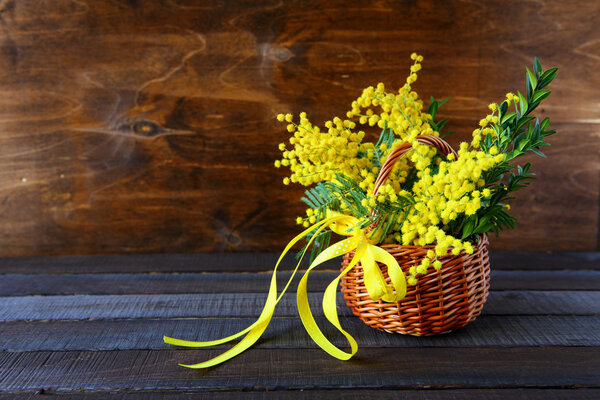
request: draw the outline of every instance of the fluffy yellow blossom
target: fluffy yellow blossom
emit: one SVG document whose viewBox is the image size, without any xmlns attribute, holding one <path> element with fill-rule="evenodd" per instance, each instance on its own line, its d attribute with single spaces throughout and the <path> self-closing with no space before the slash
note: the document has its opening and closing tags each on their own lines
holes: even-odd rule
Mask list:
<svg viewBox="0 0 600 400">
<path fill-rule="evenodd" d="M 278 144 L 282 157 L 274 165 L 289 167 L 291 174 L 282 181 L 287 185 L 292 182 L 307 186 L 320 185 L 337 185 L 345 189 L 335 193 L 337 197 L 323 200 L 335 211 L 358 216 L 369 223 L 380 217 L 387 230 L 382 242 L 416 246 L 431 246 L 420 262 L 410 267 L 408 281 L 411 285 L 416 284 L 418 275 L 441 269 L 443 265 L 439 258 L 452 254 L 472 254 L 475 246 L 467 240 L 460 240 L 462 222 L 475 214 L 488 204 L 493 193 L 485 184 L 486 173 L 506 159 L 499 144 L 490 146 L 490 139 L 497 139 L 500 108 L 495 102 L 488 106 L 490 113 L 479 121 L 479 126 L 473 131 L 471 143 L 460 143 L 457 154 L 439 155 L 437 148 L 419 143 L 418 137 L 425 135 L 439 136 L 432 118 L 427 112 L 427 107 L 412 86 L 422 68 L 423 57 L 414 53 L 410 55 L 413 62 L 405 82 L 398 91 L 392 91 L 381 82 L 366 88 L 351 103 L 343 118 L 336 117 L 319 126 L 313 124 L 304 111 L 295 118 L 292 114 L 277 114 L 277 120 L 286 124 L 290 142 Z M 393 150 L 403 143 L 410 143 L 410 151 L 396 161 L 385 182 L 375 189 L 381 167 Z M 324 211 L 307 201 L 306 217 L 297 217 L 296 222 L 306 227 L 321 219 Z M 363 141 L 371 128 L 383 130 L 380 141 L 376 143 Z M 505 100 L 518 102 L 518 96 L 508 92 Z M 384 213 L 393 213 L 397 217 L 386 221 Z"/>
</svg>

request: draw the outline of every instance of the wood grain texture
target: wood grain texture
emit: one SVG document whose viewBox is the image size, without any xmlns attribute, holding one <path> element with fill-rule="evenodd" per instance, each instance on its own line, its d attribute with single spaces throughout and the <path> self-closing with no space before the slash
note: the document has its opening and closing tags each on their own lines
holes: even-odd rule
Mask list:
<svg viewBox="0 0 600 400">
<path fill-rule="evenodd" d="M 0 400 L 39 400 L 41 394 L 49 400 L 57 399 L 72 400 L 103 400 L 107 398 L 126 400 L 163 400 L 183 399 L 206 400 L 234 400 L 241 399 L 245 400 L 298 399 L 322 399 L 326 400 L 343 398 L 345 400 L 384 399 L 445 400 L 470 400 L 474 399 L 497 400 L 596 400 L 600 395 L 600 389 L 579 388 L 575 389 L 537 389 L 533 388 L 521 389 L 453 389 L 449 388 L 439 389 L 423 389 L 415 390 L 405 389 L 385 390 L 354 389 L 318 390 L 312 389 L 290 390 L 280 389 L 273 391 L 249 391 L 216 391 L 202 390 L 174 393 L 151 391 L 126 392 L 118 391 L 96 391 L 92 393 L 72 393 L 58 392 L 52 388 L 40 390 L 31 390 L 13 394 L 0 394 Z"/>
<path fill-rule="evenodd" d="M 537 54 L 544 65 L 561 67 L 551 97 L 539 112 L 552 118 L 559 133 L 550 139 L 549 159 L 535 160 L 534 169 L 541 179 L 517 199 L 512 208 L 521 221 L 516 229 L 491 242 L 494 249 L 593 251 L 598 245 L 600 139 L 599 134 L 600 27 L 596 22 L 596 2 L 528 1 L 485 2 L 449 1 L 422 2 L 404 1 L 360 2 L 333 1 L 189 2 L 184 0 L 135 2 L 60 0 L 51 4 L 8 0 L 0 3 L 0 112 L 1 256 L 64 254 L 236 251 L 277 251 L 298 232 L 293 219 L 302 209 L 299 187 L 290 189 L 280 185 L 283 172 L 271 167 L 285 133 L 273 118 L 277 113 L 307 111 L 315 122 L 342 114 L 363 87 L 382 81 L 391 87 L 400 85 L 412 50 L 425 54 L 424 70 L 416 87 L 423 96 L 453 97 L 441 114 L 453 117 L 448 128 L 459 131 L 453 143 L 468 136 L 491 100 L 499 100 L 507 90 L 524 89 L 524 68 Z"/>
<path fill-rule="evenodd" d="M 58 296 L 6 297 L 0 298 L 0 321 L 33 320 L 144 318 L 186 318 L 209 317 L 242 317 L 257 318 L 266 300 L 266 293 L 228 293 L 219 295 L 207 294 L 138 295 Z M 600 291 L 500 291 L 491 292 L 483 310 L 483 315 L 600 315 Z M 287 317 L 298 317 L 295 293 L 286 293 L 276 307 L 274 316 Z M 308 297 L 314 316 L 323 316 L 322 305 L 322 293 L 309 293 Z M 338 313 L 342 315 L 353 315 L 339 294 L 337 297 Z"/>
<path fill-rule="evenodd" d="M 227 273 L 217 274 L 213 273 L 145 274 L 90 274 L 35 276 L 27 275 L 5 275 L 0 278 L 0 296 L 57 295 L 86 295 L 131 294 L 223 293 L 265 293 L 268 289 L 271 278 L 271 273 L 251 274 Z M 491 290 L 600 290 L 600 271 L 504 271 L 500 270 L 491 272 Z M 336 272 L 311 272 L 310 291 L 323 292 L 329 283 L 340 274 Z M 278 287 L 283 287 L 291 276 L 290 272 L 282 272 L 277 275 Z M 300 279 L 301 274 L 297 274 L 288 290 L 294 292 Z"/>
<path fill-rule="evenodd" d="M 255 322 L 255 318 L 225 318 L 173 319 L 54 321 L 21 321 L 3 322 L 0 326 L 0 334 L 3 339 L 0 350 L 13 352 L 36 351 L 84 351 L 149 349 L 154 350 L 173 348 L 162 341 L 163 335 L 199 341 L 212 340 L 239 332 Z M 466 327 L 448 334 L 428 337 L 417 337 L 387 333 L 370 328 L 353 315 L 340 317 L 341 325 L 354 336 L 361 348 L 420 347 L 492 347 L 561 346 L 600 347 L 600 333 L 597 328 L 600 323 L 600 316 L 513 316 L 509 317 L 484 315 Z M 305 331 L 298 318 L 283 318 L 275 317 L 262 337 L 252 348 L 291 349 L 318 348 Z M 337 346 L 343 348 L 347 346 L 347 340 L 322 317 L 317 317 L 317 322 L 327 337 Z M 230 343 L 212 348 L 231 348 Z"/>
<path fill-rule="evenodd" d="M 562 347 L 479 348 L 475 351 L 463 348 L 401 348 L 369 349 L 358 353 L 354 360 L 344 363 L 326 355 L 319 349 L 279 349 L 275 352 L 268 349 L 256 349 L 244 353 L 220 366 L 203 371 L 186 370 L 176 364 L 209 359 L 218 353 L 213 350 L 145 350 L 41 352 L 0 352 L 0 390 L 33 390 L 59 386 L 61 391 L 127 389 L 131 391 L 160 389 L 181 391 L 202 389 L 239 390 L 246 388 L 273 390 L 284 387 L 289 389 L 346 388 L 411 388 L 427 386 L 433 388 L 515 388 L 533 386 L 540 388 L 599 387 L 600 348 Z"/>
</svg>

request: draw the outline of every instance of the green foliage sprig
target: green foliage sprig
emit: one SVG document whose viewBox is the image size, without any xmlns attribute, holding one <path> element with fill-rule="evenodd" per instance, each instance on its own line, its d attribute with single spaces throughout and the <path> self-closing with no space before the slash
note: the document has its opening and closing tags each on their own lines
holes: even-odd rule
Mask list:
<svg viewBox="0 0 600 400">
<path fill-rule="evenodd" d="M 506 155 L 505 160 L 484 173 L 485 187 L 490 189 L 493 195 L 475 215 L 466 218 L 454 227 L 457 235 L 464 239 L 476 234 L 486 233 L 490 231 L 498 235 L 502 229 L 515 227 L 516 218 L 510 215 L 507 211 L 506 202 L 515 198 L 512 193 L 529 185 L 530 181 L 535 179 L 535 174 L 530 172 L 531 164 L 510 164 L 509 162 L 531 152 L 543 157 L 547 157 L 539 148 L 550 145 L 543 140 L 557 131 L 549 130 L 550 118 L 545 118 L 540 122 L 539 118 L 530 115 L 552 91 L 544 89 L 557 77 L 557 68 L 553 68 L 543 71 L 540 61 L 535 57 L 533 66 L 534 72 L 526 68 L 526 98 L 521 92 L 517 92 L 518 103 L 514 102 L 514 112 L 509 112 L 509 100 L 503 101 L 498 108 L 498 122 L 492 126 L 496 135 L 487 135 L 481 144 L 482 150 L 487 151 L 495 146 Z M 508 174 L 508 180 L 503 181 Z"/>
</svg>

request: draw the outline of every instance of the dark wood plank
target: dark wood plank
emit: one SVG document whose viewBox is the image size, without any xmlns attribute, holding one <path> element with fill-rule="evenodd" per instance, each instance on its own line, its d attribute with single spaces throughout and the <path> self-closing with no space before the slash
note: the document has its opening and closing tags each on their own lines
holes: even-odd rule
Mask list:
<svg viewBox="0 0 600 400">
<path fill-rule="evenodd" d="M 589 270 L 596 270 L 600 269 L 600 252 L 536 252 L 514 251 L 490 251 L 490 262 L 492 269 L 513 270 L 576 270 L 580 269 Z"/>
<path fill-rule="evenodd" d="M 393 88 L 402 83 L 412 49 L 423 53 L 427 60 L 416 90 L 424 97 L 454 98 L 440 113 L 451 118 L 449 129 L 460 132 L 453 142 L 468 137 L 490 101 L 500 100 L 506 92 L 524 88 L 524 65 L 538 55 L 546 67 L 560 66 L 560 73 L 540 114 L 551 116 L 558 130 L 547 160 L 536 159 L 534 169 L 541 179 L 515 202 L 513 212 L 522 219 L 519 228 L 494 242 L 498 249 L 597 250 L 599 181 L 596 109 L 600 79 L 597 41 L 600 36 L 595 2 L 578 2 L 576 6 L 557 0 L 538 2 L 391 2 L 375 6 L 368 0 L 355 1 L 350 9 L 345 1 L 215 3 L 200 6 L 187 0 L 134 2 L 60 0 L 47 19 L 39 20 L 37 2 L 3 7 L 3 55 L 0 65 L 0 84 L 5 95 L 0 110 L 3 196 L 2 255 L 86 254 L 118 252 L 277 251 L 296 233 L 293 216 L 302 211 L 299 186 L 289 190 L 281 185 L 282 171 L 271 167 L 285 129 L 274 121 L 275 113 L 307 111 L 317 123 L 343 113 L 362 88 L 380 81 Z"/>
<path fill-rule="evenodd" d="M 600 290 L 600 271 L 568 270 L 544 270 L 536 271 L 532 270 L 524 271 L 513 271 L 493 270 L 491 273 L 491 290 Z"/>
<path fill-rule="evenodd" d="M 173 319 L 62 321 L 21 321 L 5 322 L 0 325 L 0 335 L 3 339 L 0 345 L 0 350 L 13 351 L 42 351 L 168 349 L 172 347 L 163 343 L 163 335 L 193 340 L 212 340 L 241 331 L 253 323 L 255 318 L 206 318 L 202 319 Z M 448 334 L 429 337 L 416 337 L 392 334 L 370 328 L 354 316 L 341 317 L 341 325 L 355 337 L 361 348 L 414 347 L 512 347 L 535 346 L 600 346 L 600 333 L 597 328 L 600 324 L 600 317 L 570 316 L 512 316 L 508 317 L 483 315 L 465 328 Z M 316 348 L 298 318 L 274 318 L 262 338 L 254 347 L 259 348 Z M 327 336 L 338 346 L 346 346 L 346 341 L 324 318 L 318 317 L 317 321 Z M 230 344 L 218 347 L 228 349 Z"/>
<path fill-rule="evenodd" d="M 239 293 L 235 294 L 218 294 L 129 295 L 109 296 L 109 295 L 7 297 L 0 298 L 0 321 L 25 320 L 96 319 L 137 318 L 229 317 L 255 317 L 259 315 L 266 298 L 266 293 Z M 491 293 L 482 313 L 488 315 L 600 315 L 600 292 L 592 291 L 501 291 Z M 297 310 L 295 294 L 285 294 L 277 306 L 275 316 L 297 316 Z M 321 300 L 322 294 L 309 292 L 309 299 L 314 315 L 322 316 Z M 351 311 L 345 305 L 340 295 L 338 295 L 339 315 L 350 315 Z"/>
<path fill-rule="evenodd" d="M 317 349 L 298 350 L 294 349 L 253 349 L 220 366 L 204 371 L 193 371 L 179 367 L 178 363 L 200 362 L 216 355 L 216 350 L 130 350 L 126 351 L 0 352 L 0 390 L 32 390 L 57 386 L 64 391 L 101 389 L 156 390 L 191 390 L 200 389 L 240 390 L 248 388 L 260 388 L 264 390 L 316 388 L 414 388 L 418 387 L 439 388 L 517 388 L 527 386 L 542 388 L 590 387 L 599 388 L 600 348 L 558 347 L 481 348 L 374 348 L 362 349 L 352 361 L 342 362 Z"/>
<path fill-rule="evenodd" d="M 597 400 L 600 396 L 600 389 L 579 388 L 575 389 L 539 389 L 533 388 L 511 389 L 453 389 L 449 388 L 428 390 L 424 389 L 415 390 L 405 389 L 388 390 L 352 389 L 324 390 L 315 389 L 295 390 L 287 390 L 280 388 L 274 391 L 248 391 L 235 392 L 229 391 L 210 391 L 204 390 L 189 392 L 125 392 L 121 391 L 111 392 L 69 393 L 59 392 L 51 388 L 31 393 L 11 394 L 0 394 L 0 400 L 39 400 L 41 393 L 47 399 L 82 400 L 114 399 L 133 400 L 166 400 L 177 399 L 218 400 L 241 399 L 258 400 L 281 399 L 336 399 L 353 400 L 376 399 L 403 399 L 426 400 L 459 399 L 469 400 L 474 399 L 497 400 Z"/>
<path fill-rule="evenodd" d="M 263 272 L 272 270 L 280 253 L 198 253 L 196 254 L 162 254 L 110 255 L 45 257 L 30 257 L 0 258 L 0 274 L 44 274 L 137 273 L 177 272 L 182 273 L 205 272 Z M 600 252 L 507 252 L 491 251 L 490 255 L 492 270 L 600 270 Z M 295 268 L 295 257 L 291 255 L 283 259 L 281 270 L 289 270 Z M 337 270 L 340 264 L 339 260 L 333 260 L 323 264 L 321 270 Z M 303 263 L 303 268 L 308 265 Z"/>
<path fill-rule="evenodd" d="M 88 274 L 66 275 L 7 275 L 0 277 L 0 296 L 50 295 L 78 295 L 89 294 L 93 295 L 114 294 L 164 294 L 187 293 L 267 293 L 272 273 L 199 273 L 158 274 Z M 323 292 L 326 287 L 338 274 L 331 272 L 319 272 L 311 274 L 311 285 L 310 290 Z M 282 272 L 277 274 L 279 288 L 283 287 L 292 274 L 288 272 Z M 297 284 L 302 275 L 298 273 L 289 289 L 295 293 Z"/>
<path fill-rule="evenodd" d="M 181 273 L 198 272 L 257 272 L 272 271 L 281 253 L 218 253 L 170 254 L 123 254 L 79 256 L 29 257 L 0 258 L 0 274 L 62 274 L 85 273 L 142 273 L 177 272 Z M 280 270 L 290 270 L 295 268 L 297 262 L 294 254 L 290 254 L 282 260 Z M 338 269 L 341 261 L 333 260 L 323 264 L 323 269 Z M 301 264 L 305 269 L 308 265 L 306 260 Z"/>
<path fill-rule="evenodd" d="M 210 293 L 265 293 L 268 289 L 272 273 L 249 273 L 245 274 L 235 273 L 200 273 L 164 274 L 87 274 L 65 275 L 10 275 L 0 276 L 0 296 L 53 295 L 68 295 L 141 294 Z M 498 270 L 491 273 L 491 290 L 600 290 L 600 271 L 506 271 Z M 337 272 L 326 272 L 316 271 L 311 273 L 310 291 L 323 292 L 326 287 L 338 274 Z M 288 272 L 282 272 L 278 275 L 278 283 L 281 288 L 292 274 Z M 290 290 L 295 291 L 297 283 L 300 279 L 300 274 L 292 283 Z"/>
</svg>

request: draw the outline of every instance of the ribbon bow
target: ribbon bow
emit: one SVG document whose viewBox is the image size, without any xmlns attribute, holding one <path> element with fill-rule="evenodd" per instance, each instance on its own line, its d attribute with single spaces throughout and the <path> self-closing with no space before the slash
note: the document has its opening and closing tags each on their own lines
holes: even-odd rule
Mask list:
<svg viewBox="0 0 600 400">
<path fill-rule="evenodd" d="M 327 218 L 311 226 L 291 240 L 285 248 L 277 262 L 272 275 L 268 296 L 263 309 L 256 322 L 244 330 L 228 337 L 214 341 L 200 342 L 176 339 L 164 336 L 165 343 L 187 347 L 209 347 L 229 342 L 241 336 L 246 335 L 238 344 L 215 358 L 198 364 L 181 366 L 197 369 L 210 367 L 219 364 L 232 358 L 249 348 L 262 336 L 272 318 L 275 308 L 295 276 L 306 250 L 302 254 L 301 258 L 281 293 L 277 297 L 276 271 L 282 259 L 292 246 L 311 232 L 315 231 L 306 248 L 308 248 L 318 234 L 328 227 L 337 234 L 349 237 L 328 247 L 317 256 L 302 277 L 297 290 L 297 303 L 300 317 L 306 330 L 314 341 L 327 353 L 341 360 L 348 360 L 356 353 L 358 346 L 354 338 L 341 327 L 336 309 L 336 293 L 339 280 L 359 262 L 363 267 L 365 285 L 370 296 L 375 301 L 379 299 L 388 302 L 400 301 L 406 295 L 406 280 L 403 272 L 393 256 L 374 244 L 375 240 L 368 238 L 365 229 L 360 229 L 360 220 L 354 217 L 329 211 Z M 310 271 L 324 262 L 354 250 L 355 253 L 350 263 L 327 287 L 324 293 L 323 304 L 324 315 L 346 338 L 351 348 L 351 353 L 340 350 L 328 340 L 317 325 L 311 312 L 307 294 L 307 282 Z M 392 287 L 387 284 L 377 262 L 387 265 Z"/>
</svg>

